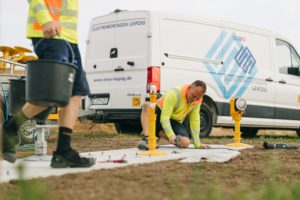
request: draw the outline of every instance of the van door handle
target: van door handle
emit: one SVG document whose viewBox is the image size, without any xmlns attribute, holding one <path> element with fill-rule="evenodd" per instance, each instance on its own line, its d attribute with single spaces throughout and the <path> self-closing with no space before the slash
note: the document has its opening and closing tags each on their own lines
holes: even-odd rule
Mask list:
<svg viewBox="0 0 300 200">
<path fill-rule="evenodd" d="M 127 64 L 133 67 L 135 64 L 133 61 L 128 61 Z"/>
<path fill-rule="evenodd" d="M 113 70 L 117 72 L 118 71 L 124 71 L 124 67 L 123 69 L 121 66 L 119 66 Z"/>
<path fill-rule="evenodd" d="M 265 81 L 272 82 L 273 82 L 273 79 L 270 77 L 269 77 L 265 79 Z"/>
<path fill-rule="evenodd" d="M 286 81 L 282 79 L 283 80 L 279 80 L 279 83 L 284 84 L 286 84 Z"/>
</svg>

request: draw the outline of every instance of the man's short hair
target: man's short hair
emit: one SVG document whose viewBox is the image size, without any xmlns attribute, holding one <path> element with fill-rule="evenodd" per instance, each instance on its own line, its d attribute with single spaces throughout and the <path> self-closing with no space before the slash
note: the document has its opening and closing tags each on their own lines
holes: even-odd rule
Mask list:
<svg viewBox="0 0 300 200">
<path fill-rule="evenodd" d="M 204 92 L 206 92 L 206 85 L 204 81 L 200 80 L 195 80 L 197 81 L 194 81 L 191 85 L 195 87 L 202 87 Z"/>
</svg>

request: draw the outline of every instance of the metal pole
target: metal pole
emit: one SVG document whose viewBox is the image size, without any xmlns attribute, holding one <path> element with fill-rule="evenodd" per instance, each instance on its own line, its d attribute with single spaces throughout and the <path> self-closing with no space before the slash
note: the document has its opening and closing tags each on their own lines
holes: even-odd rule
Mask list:
<svg viewBox="0 0 300 200">
<path fill-rule="evenodd" d="M 15 65 L 26 68 L 27 66 L 27 65 L 15 62 L 9 60 L 3 59 L 0 58 L 0 61 L 3 62 Z"/>
<path fill-rule="evenodd" d="M 203 58 L 199 58 L 191 57 L 187 56 L 177 55 L 172 54 L 164 53 L 165 56 L 169 58 L 176 59 L 186 60 L 190 61 L 201 62 L 207 63 L 218 64 L 223 64 L 223 61 L 221 60 L 214 60 Z"/>
</svg>

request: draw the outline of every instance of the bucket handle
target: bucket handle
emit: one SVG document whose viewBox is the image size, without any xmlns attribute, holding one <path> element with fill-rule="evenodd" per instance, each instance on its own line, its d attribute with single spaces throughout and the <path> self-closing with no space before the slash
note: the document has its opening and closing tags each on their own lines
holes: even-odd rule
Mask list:
<svg viewBox="0 0 300 200">
<path fill-rule="evenodd" d="M 72 59 L 71 64 L 74 64 L 75 66 L 75 54 L 71 46 L 67 41 L 63 40 L 61 40 L 65 42 L 71 52 L 72 56 Z M 42 39 L 38 41 L 34 48 L 37 48 L 42 41 L 46 39 L 44 38 L 42 38 Z"/>
</svg>

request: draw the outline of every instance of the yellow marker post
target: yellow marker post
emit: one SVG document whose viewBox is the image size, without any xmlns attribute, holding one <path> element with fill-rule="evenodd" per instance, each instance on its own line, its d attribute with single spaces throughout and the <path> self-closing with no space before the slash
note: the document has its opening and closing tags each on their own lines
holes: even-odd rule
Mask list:
<svg viewBox="0 0 300 200">
<path fill-rule="evenodd" d="M 167 152 L 157 151 L 156 148 L 156 138 L 155 134 L 156 130 L 156 119 L 155 108 L 157 96 L 156 90 L 156 86 L 155 85 L 151 85 L 150 90 L 150 100 L 151 106 L 149 114 L 149 131 L 148 142 L 148 146 L 149 150 L 147 151 L 142 152 L 138 153 L 138 155 L 145 156 L 151 156 L 149 155 L 156 156 L 162 156 L 167 154 Z"/>
<path fill-rule="evenodd" d="M 230 100 L 230 115 L 235 122 L 234 139 L 234 143 L 227 144 L 227 146 L 236 147 L 245 147 L 249 146 L 248 144 L 244 144 L 240 142 L 241 140 L 240 124 L 241 118 L 243 114 L 243 112 L 246 107 L 246 102 L 244 99 L 244 105 L 242 106 L 240 106 L 244 108 L 240 108 L 238 105 L 237 107 L 237 101 L 240 99 L 232 98 Z"/>
</svg>

